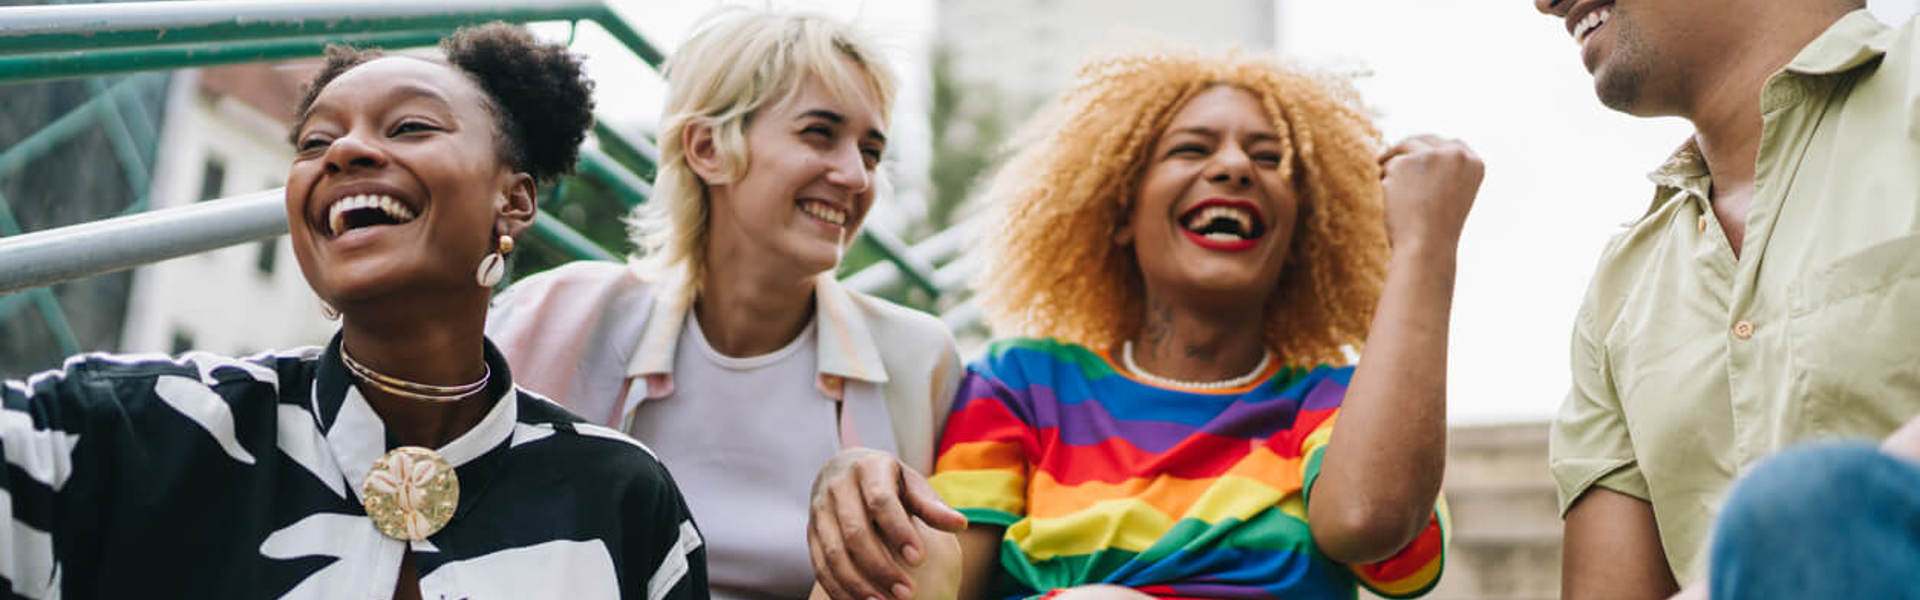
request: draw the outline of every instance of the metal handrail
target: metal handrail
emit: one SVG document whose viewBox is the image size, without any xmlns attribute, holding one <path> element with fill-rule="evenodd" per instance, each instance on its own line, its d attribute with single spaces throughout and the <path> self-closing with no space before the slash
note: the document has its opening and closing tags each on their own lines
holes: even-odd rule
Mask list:
<svg viewBox="0 0 1920 600">
<path fill-rule="evenodd" d="M 930 283 L 943 292 L 954 288 L 943 283 L 939 272 L 928 267 L 951 260 L 972 242 L 974 230 L 979 226 L 979 220 L 968 220 L 928 237 L 905 251 L 903 262 L 887 261 L 875 263 L 845 277 L 844 281 L 853 289 L 868 290 L 885 289 L 906 281 L 920 287 L 922 281 Z M 926 270 L 916 275 L 911 275 L 903 271 L 900 266 L 901 262 L 919 265 Z"/>
<path fill-rule="evenodd" d="M 222 2 L 154 2 L 0 8 L 0 83 L 97 76 L 107 74 L 319 56 L 330 43 L 408 47 L 429 45 L 456 27 L 494 21 L 592 21 L 656 69 L 666 57 L 601 0 L 552 0 L 535 5 L 503 7 L 489 0 L 239 0 Z M 0 238 L 0 295 L 285 234 L 282 191 L 277 189 L 191 205 Z M 650 181 L 660 157 L 654 145 L 600 124 L 593 129 L 600 146 L 583 150 L 580 175 L 607 185 L 626 205 L 637 205 L 651 197 Z M 861 236 L 884 256 L 887 269 L 850 283 L 869 290 L 904 279 L 938 297 L 951 275 L 936 270 L 933 263 L 950 255 L 946 236 L 935 236 L 940 252 L 911 248 L 887 232 L 865 229 Z M 111 97 L 126 93 L 127 81 L 105 90 L 96 82 L 96 98 L 25 141 L 0 153 L 0 176 L 41 154 L 37 149 L 115 111 Z M 577 258 L 618 261 L 618 256 L 571 229 L 548 213 L 535 220 L 532 234 Z M 123 147 L 128 123 L 119 121 L 115 139 Z M 52 299 L 41 294 L 34 299 L 44 305 Z"/>
<path fill-rule="evenodd" d="M 395 2 L 381 0 L 251 1 L 230 2 L 161 2 L 0 8 L 0 83 L 317 56 L 331 43 L 408 47 L 433 44 L 455 27 L 492 21 L 589 20 L 598 24 L 649 64 L 657 66 L 665 57 L 599 0 L 564 0 L 511 8 L 481 1 Z M 0 238 L 0 286 L 0 294 L 138 266 L 142 264 L 279 235 L 286 231 L 280 191 L 271 190 L 202 204 Z M 48 149 L 97 122 L 108 121 L 117 154 L 126 160 L 129 130 L 112 100 L 129 90 L 131 79 L 104 89 L 95 80 L 95 98 L 0 154 L 0 176 L 44 155 Z M 607 184 L 630 203 L 643 202 L 651 190 L 645 182 L 612 158 L 589 150 L 586 174 Z M 536 221 L 535 234 L 579 258 L 618 259 L 550 215 Z M 657 161 L 657 151 L 644 141 L 628 140 L 604 125 L 596 130 L 603 143 L 644 161 Z M 136 206 L 144 205 L 143 182 L 136 182 Z M 187 221 L 195 226 L 167 230 Z"/>
<path fill-rule="evenodd" d="M 0 294 L 131 268 L 149 263 L 277 236 L 287 230 L 283 189 L 278 188 L 226 199 L 198 203 L 0 238 L 0 275 Z"/>
<path fill-rule="evenodd" d="M 342 44 L 361 47 L 405 48 L 435 45 L 452 29 L 428 29 L 420 30 L 358 34 L 342 34 L 220 43 L 214 42 L 157 46 L 64 51 L 14 55 L 0 55 L 0 82 L 17 83 L 162 70 L 293 59 L 321 55 L 329 44 Z"/>
<path fill-rule="evenodd" d="M 666 57 L 601 0 L 555 0 L 506 6 L 491 0 L 236 0 L 219 2 L 184 1 L 14 7 L 5 9 L 5 19 L 0 22 L 0 54 L 117 48 L 185 43 L 214 42 L 350 33 L 354 34 L 429 29 L 450 29 L 497 20 L 515 22 L 586 20 L 595 22 L 650 65 L 657 67 Z"/>
<path fill-rule="evenodd" d="M 141 78 L 130 78 L 109 86 L 105 92 L 99 94 L 11 146 L 0 152 L 0 178 L 16 172 L 33 160 L 50 153 L 58 145 L 88 129 L 98 117 L 112 110 L 112 96 L 132 93 L 134 87 L 142 82 Z"/>
</svg>

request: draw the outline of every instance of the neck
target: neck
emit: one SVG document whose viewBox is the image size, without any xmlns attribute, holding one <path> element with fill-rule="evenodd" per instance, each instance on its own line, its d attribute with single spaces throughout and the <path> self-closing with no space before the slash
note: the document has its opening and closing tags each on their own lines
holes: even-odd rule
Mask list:
<svg viewBox="0 0 1920 600">
<path fill-rule="evenodd" d="M 791 269 L 783 269 L 785 262 L 745 256 L 746 252 L 710 246 L 699 294 L 694 303 L 694 314 L 710 346 L 724 355 L 738 357 L 758 356 L 783 348 L 800 334 L 812 313 L 816 274 L 797 274 Z M 715 269 L 710 265 L 729 265 L 724 269 Z"/>
<path fill-rule="evenodd" d="M 487 297 L 477 290 L 473 297 L 448 300 L 442 294 L 430 302 L 373 302 L 343 307 L 342 346 L 356 361 L 381 374 L 428 385 L 452 386 L 473 382 L 485 374 L 483 334 Z M 431 402 L 391 394 L 375 386 L 357 381 L 353 382 L 391 433 L 403 444 L 437 448 L 471 429 L 492 405 L 493 398 L 484 392 L 453 402 Z"/>
<path fill-rule="evenodd" d="M 1138 335 L 1133 339 L 1135 361 L 1141 369 L 1162 378 L 1190 381 L 1215 381 L 1243 375 L 1256 366 L 1266 352 L 1264 312 L 1261 306 L 1219 307 L 1172 301 L 1149 291 L 1145 320 Z"/>
<path fill-rule="evenodd" d="M 1700 68 L 1693 93 L 1681 115 L 1696 127 L 1696 140 L 1709 169 L 1716 190 L 1744 189 L 1752 186 L 1762 130 L 1761 93 L 1767 80 L 1848 11 L 1818 2 L 1764 2 L 1754 7 L 1761 12 L 1740 21 L 1757 25 L 1743 32 L 1728 45 L 1713 52 L 1717 60 Z"/>
</svg>

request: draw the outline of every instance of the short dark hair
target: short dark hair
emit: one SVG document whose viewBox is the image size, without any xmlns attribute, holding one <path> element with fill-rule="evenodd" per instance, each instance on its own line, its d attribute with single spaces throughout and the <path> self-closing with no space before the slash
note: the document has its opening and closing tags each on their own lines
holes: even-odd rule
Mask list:
<svg viewBox="0 0 1920 600">
<path fill-rule="evenodd" d="M 537 42 L 525 28 L 498 22 L 459 29 L 439 43 L 447 63 L 473 79 L 485 94 L 489 111 L 494 115 L 500 159 L 516 170 L 529 173 L 537 182 L 546 183 L 574 170 L 580 146 L 593 122 L 593 82 L 585 76 L 580 59 L 563 45 Z M 319 93 L 334 79 L 355 67 L 385 55 L 380 49 L 330 45 L 322 68 L 309 83 L 296 109 L 301 121 L 295 125 L 294 136 Z"/>
</svg>

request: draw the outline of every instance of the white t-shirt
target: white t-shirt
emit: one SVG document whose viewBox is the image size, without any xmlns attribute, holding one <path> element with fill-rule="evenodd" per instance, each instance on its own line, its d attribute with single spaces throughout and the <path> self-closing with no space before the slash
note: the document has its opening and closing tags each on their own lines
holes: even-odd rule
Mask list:
<svg viewBox="0 0 1920 600">
<path fill-rule="evenodd" d="M 645 402 L 637 410 L 628 433 L 653 449 L 675 478 L 706 540 L 711 596 L 719 600 L 806 597 L 814 582 L 805 538 L 812 479 L 838 449 L 835 401 L 821 394 L 813 383 L 818 369 L 816 335 L 813 319 L 789 345 L 764 355 L 742 358 L 725 356 L 712 348 L 690 309 L 674 353 L 675 394 Z"/>
</svg>

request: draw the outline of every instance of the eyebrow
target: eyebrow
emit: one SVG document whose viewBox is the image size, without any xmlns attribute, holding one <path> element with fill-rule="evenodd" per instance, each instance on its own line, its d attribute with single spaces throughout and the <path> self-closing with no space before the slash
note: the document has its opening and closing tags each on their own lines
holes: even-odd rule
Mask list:
<svg viewBox="0 0 1920 600">
<path fill-rule="evenodd" d="M 845 117 L 838 113 L 827 109 L 812 109 L 802 113 L 796 120 L 811 118 L 817 118 L 831 122 L 837 125 L 844 125 L 847 121 Z M 877 129 L 869 129 L 863 136 L 883 144 L 887 142 L 886 136 Z"/>
<path fill-rule="evenodd" d="M 412 82 L 408 82 L 397 85 L 384 101 L 389 105 L 396 104 L 415 99 L 424 99 L 438 105 L 442 109 L 452 113 L 452 104 L 445 96 L 435 89 Z M 308 107 L 306 112 L 300 115 L 296 121 L 293 131 L 295 139 L 303 132 L 307 124 L 318 108 L 323 105 L 316 103 Z"/>
</svg>

